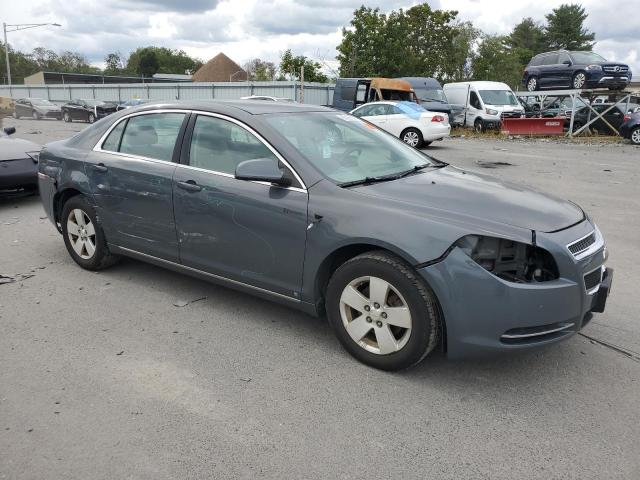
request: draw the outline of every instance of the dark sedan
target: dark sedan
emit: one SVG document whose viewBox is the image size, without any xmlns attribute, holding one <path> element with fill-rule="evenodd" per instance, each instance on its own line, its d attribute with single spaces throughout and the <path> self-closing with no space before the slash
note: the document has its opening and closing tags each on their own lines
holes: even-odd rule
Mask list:
<svg viewBox="0 0 640 480">
<path fill-rule="evenodd" d="M 636 145 L 640 145 L 640 107 L 636 107 L 636 108 L 624 116 L 622 125 L 620 127 L 619 134 L 624 138 L 630 139 L 632 143 Z"/>
<path fill-rule="evenodd" d="M 13 117 L 17 119 L 23 117 L 30 117 L 37 120 L 37 119 L 48 118 L 60 120 L 62 118 L 61 107 L 53 103 L 48 100 L 35 98 L 23 98 L 16 101 L 14 107 Z"/>
<path fill-rule="evenodd" d="M 16 131 L 14 127 L 6 127 L 0 133 L 0 191 L 26 189 L 35 190 L 38 184 L 37 177 L 37 162 L 38 156 L 41 146 L 26 140 L 11 137 Z"/>
<path fill-rule="evenodd" d="M 578 205 L 486 176 L 452 167 L 426 155 L 361 119 L 327 108 L 283 102 L 203 102 L 144 105 L 120 112 L 67 140 L 47 145 L 40 157 L 39 182 L 44 209 L 61 233 L 71 258 L 84 269 L 98 270 L 113 264 L 119 256 L 129 256 L 286 304 L 314 315 L 326 314 L 340 342 L 357 359 L 376 368 L 395 370 L 414 365 L 439 346 L 451 357 L 520 350 L 553 343 L 572 336 L 605 307 L 613 272 L 604 266 L 607 257 L 603 235 Z"/>
<path fill-rule="evenodd" d="M 62 106 L 62 117 L 65 122 L 70 122 L 77 120 L 93 123 L 97 120 L 100 119 L 117 111 L 117 103 L 98 100 L 89 100 L 77 99 L 69 102 Z"/>
</svg>

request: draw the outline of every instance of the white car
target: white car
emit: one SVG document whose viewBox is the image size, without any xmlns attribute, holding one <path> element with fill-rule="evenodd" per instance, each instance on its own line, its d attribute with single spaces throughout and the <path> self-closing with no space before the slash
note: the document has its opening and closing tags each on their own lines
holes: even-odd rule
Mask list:
<svg viewBox="0 0 640 480">
<path fill-rule="evenodd" d="M 350 112 L 354 116 L 364 119 L 398 137 L 406 143 L 417 148 L 427 146 L 436 140 L 440 140 L 449 136 L 451 127 L 447 113 L 431 112 L 426 110 L 419 104 L 407 101 L 381 101 L 363 104 Z"/>
</svg>

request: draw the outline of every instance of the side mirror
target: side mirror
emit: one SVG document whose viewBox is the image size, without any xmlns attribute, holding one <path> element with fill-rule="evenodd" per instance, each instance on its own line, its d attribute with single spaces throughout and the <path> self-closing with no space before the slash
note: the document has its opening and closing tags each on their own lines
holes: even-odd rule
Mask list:
<svg viewBox="0 0 640 480">
<path fill-rule="evenodd" d="M 16 132 L 16 128 L 14 127 L 5 127 L 3 130 L 6 135 L 11 135 L 15 133 Z"/>
<path fill-rule="evenodd" d="M 284 186 L 291 185 L 290 179 L 285 177 L 284 171 L 280 169 L 276 160 L 271 158 L 257 158 L 259 159 L 246 160 L 238 164 L 235 171 L 235 178 L 242 180 L 257 181 L 261 181 L 273 183 Z"/>
<path fill-rule="evenodd" d="M 569 60 L 566 60 L 561 63 L 564 65 L 571 66 L 572 64 L 573 63 Z"/>
</svg>

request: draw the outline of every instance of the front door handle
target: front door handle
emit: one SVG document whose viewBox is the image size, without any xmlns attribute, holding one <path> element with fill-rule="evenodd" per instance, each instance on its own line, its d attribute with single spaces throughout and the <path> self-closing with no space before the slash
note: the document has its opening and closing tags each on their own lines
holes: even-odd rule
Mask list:
<svg viewBox="0 0 640 480">
<path fill-rule="evenodd" d="M 99 171 L 100 172 L 107 172 L 108 168 L 102 163 L 98 163 L 93 166 L 95 170 Z"/>
<path fill-rule="evenodd" d="M 199 185 L 193 180 L 189 180 L 185 181 L 178 181 L 177 183 L 178 187 L 191 192 L 198 192 L 202 190 L 202 187 Z"/>
</svg>

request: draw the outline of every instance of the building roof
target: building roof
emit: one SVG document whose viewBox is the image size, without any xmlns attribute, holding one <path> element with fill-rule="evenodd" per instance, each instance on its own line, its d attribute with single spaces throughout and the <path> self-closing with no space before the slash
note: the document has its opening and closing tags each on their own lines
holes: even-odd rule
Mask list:
<svg viewBox="0 0 640 480">
<path fill-rule="evenodd" d="M 223 53 L 219 53 L 196 71 L 192 77 L 193 82 L 218 82 L 245 81 L 248 79 L 247 72 Z"/>
<path fill-rule="evenodd" d="M 104 84 L 135 83 L 179 82 L 186 80 L 174 79 L 169 79 L 163 76 L 159 78 L 144 78 L 137 76 L 121 76 L 96 74 L 41 71 L 24 78 L 24 82 L 31 85 L 42 84 Z"/>
</svg>

